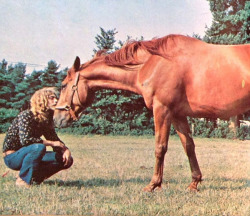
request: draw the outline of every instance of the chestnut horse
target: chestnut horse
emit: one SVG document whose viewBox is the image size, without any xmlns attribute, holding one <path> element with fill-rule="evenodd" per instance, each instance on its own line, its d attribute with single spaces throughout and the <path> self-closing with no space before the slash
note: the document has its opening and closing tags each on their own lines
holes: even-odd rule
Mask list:
<svg viewBox="0 0 250 216">
<path fill-rule="evenodd" d="M 149 41 L 131 42 L 119 50 L 112 53 L 95 57 L 90 61 L 82 65 L 77 57 L 72 68 L 68 71 L 67 76 L 62 83 L 62 89 L 54 119 L 55 125 L 59 127 L 65 127 L 78 118 L 83 109 L 92 102 L 95 90 L 103 88 L 128 90 L 143 96 L 146 106 L 153 111 L 155 128 L 155 153 L 156 161 L 152 180 L 143 190 L 152 191 L 157 188 L 161 188 L 163 175 L 164 157 L 168 147 L 168 142 L 171 123 L 179 135 L 190 164 L 193 179 L 188 188 L 196 191 L 198 183 L 202 180 L 202 176 L 195 153 L 195 147 L 186 116 L 197 117 L 228 118 L 245 112 L 250 109 L 250 45 L 212 45 L 193 38 L 179 35 L 170 35 L 165 37 Z"/>
</svg>

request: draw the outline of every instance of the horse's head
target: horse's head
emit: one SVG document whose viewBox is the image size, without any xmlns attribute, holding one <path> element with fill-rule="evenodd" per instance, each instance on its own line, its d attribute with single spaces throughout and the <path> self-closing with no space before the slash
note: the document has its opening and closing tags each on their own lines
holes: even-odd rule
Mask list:
<svg viewBox="0 0 250 216">
<path fill-rule="evenodd" d="M 67 127 L 72 121 L 77 120 L 82 112 L 88 104 L 92 102 L 93 96 L 91 93 L 87 84 L 87 80 L 80 78 L 80 58 L 76 57 L 75 61 L 72 67 L 67 71 L 67 76 L 62 83 L 62 86 L 60 95 L 54 115 L 54 120 L 55 126 L 60 127 Z"/>
</svg>

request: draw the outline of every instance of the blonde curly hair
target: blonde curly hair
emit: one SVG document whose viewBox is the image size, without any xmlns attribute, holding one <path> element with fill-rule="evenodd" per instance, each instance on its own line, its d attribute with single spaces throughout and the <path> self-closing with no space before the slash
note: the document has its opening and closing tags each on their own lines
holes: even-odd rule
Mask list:
<svg viewBox="0 0 250 216">
<path fill-rule="evenodd" d="M 49 120 L 49 116 L 50 114 L 48 106 L 48 97 L 52 95 L 55 95 L 57 98 L 59 95 L 59 93 L 55 87 L 45 87 L 35 92 L 31 98 L 30 101 L 31 110 L 34 115 L 36 120 L 40 122 L 48 122 Z"/>
</svg>

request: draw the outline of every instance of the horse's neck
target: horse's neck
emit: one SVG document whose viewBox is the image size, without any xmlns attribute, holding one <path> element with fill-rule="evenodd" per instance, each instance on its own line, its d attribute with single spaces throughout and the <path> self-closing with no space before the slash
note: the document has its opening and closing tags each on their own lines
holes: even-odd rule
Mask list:
<svg viewBox="0 0 250 216">
<path fill-rule="evenodd" d="M 140 92 L 136 85 L 137 83 L 137 74 L 138 70 L 135 69 L 131 70 L 123 69 L 125 68 L 107 66 L 105 65 L 106 66 L 101 66 L 97 67 L 93 70 L 90 71 L 92 72 L 83 73 L 84 78 L 87 80 L 89 88 L 94 90 L 97 89 L 103 88 L 110 89 L 115 89 L 126 90 L 134 92 L 138 94 L 140 94 Z"/>
</svg>

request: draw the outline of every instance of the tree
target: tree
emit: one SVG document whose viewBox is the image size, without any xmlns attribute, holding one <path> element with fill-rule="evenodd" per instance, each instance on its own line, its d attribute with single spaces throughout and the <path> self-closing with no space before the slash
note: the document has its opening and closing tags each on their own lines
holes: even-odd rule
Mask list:
<svg viewBox="0 0 250 216">
<path fill-rule="evenodd" d="M 46 67 L 44 72 L 41 76 L 41 80 L 44 87 L 54 86 L 57 81 L 57 70 L 59 69 L 60 65 L 56 65 L 58 64 L 54 61 L 52 60 L 48 62 L 48 66 Z"/>
<path fill-rule="evenodd" d="M 114 29 L 105 31 L 104 29 L 100 27 L 100 29 L 101 33 L 96 36 L 95 39 L 96 40 L 95 43 L 97 45 L 97 49 L 93 49 L 94 53 L 96 53 L 100 50 L 107 50 L 107 52 L 111 52 L 114 51 L 115 45 L 116 39 L 115 41 L 115 36 L 118 32 Z"/>
<path fill-rule="evenodd" d="M 210 5 L 210 9 L 212 13 L 213 19 L 211 27 L 207 29 L 206 34 L 204 40 L 210 43 L 219 44 L 239 44 L 250 43 L 250 1 L 242 0 L 208 0 Z"/>
<path fill-rule="evenodd" d="M 1 97 L 0 101 L 1 107 L 19 109 L 22 105 L 22 98 L 25 94 L 26 85 L 23 82 L 25 76 L 26 66 L 25 64 L 19 63 L 13 66 L 14 65 L 8 65 L 8 64 L 4 59 L 0 65 L 0 80 L 1 88 L 0 93 Z"/>
<path fill-rule="evenodd" d="M 57 82 L 53 85 L 56 87 L 60 90 L 62 81 L 64 80 L 67 75 L 68 68 L 65 68 L 60 71 L 56 73 L 56 78 L 57 76 L 56 81 Z"/>
<path fill-rule="evenodd" d="M 26 90 L 28 86 L 25 80 L 26 65 L 22 63 L 19 63 L 13 66 L 11 65 L 9 70 L 9 74 L 11 77 L 11 98 L 9 98 L 9 102 L 8 102 L 10 106 L 11 107 L 15 109 L 21 109 L 24 104 L 25 104 L 26 98 L 27 97 Z"/>
<path fill-rule="evenodd" d="M 0 94 L 0 132 L 5 132 L 8 128 L 10 124 L 10 123 L 15 117 L 18 113 L 18 109 L 20 106 L 22 100 L 21 97 L 23 96 L 21 92 L 19 92 L 21 85 L 22 81 L 23 81 L 26 68 L 25 64 L 19 63 L 17 65 L 13 66 L 12 65 L 8 66 L 8 64 L 4 59 L 0 64 L 0 87 L 1 85 Z M 20 93 L 19 95 L 17 94 Z"/>
<path fill-rule="evenodd" d="M 7 67 L 8 63 L 4 60 L 2 60 L 2 62 L 0 64 L 0 97 L 0 107 L 4 107 L 7 108 L 7 104 L 8 100 L 10 97 L 11 92 L 11 88 L 9 87 L 11 84 L 10 80 L 10 76 L 8 75 L 8 71 Z"/>
</svg>

